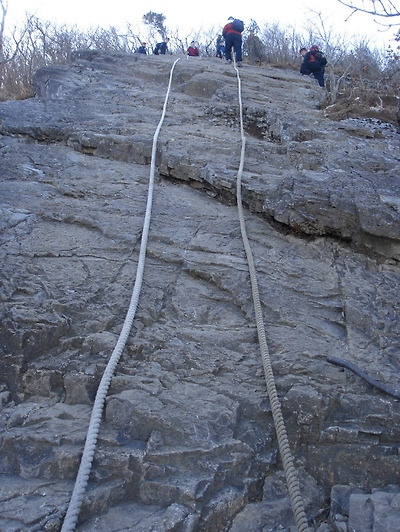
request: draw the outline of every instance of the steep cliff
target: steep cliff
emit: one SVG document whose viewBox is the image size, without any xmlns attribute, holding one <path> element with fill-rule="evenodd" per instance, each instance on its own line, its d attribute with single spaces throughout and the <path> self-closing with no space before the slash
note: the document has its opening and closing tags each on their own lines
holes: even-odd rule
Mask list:
<svg viewBox="0 0 400 532">
<path fill-rule="evenodd" d="M 256 531 L 294 529 L 260 355 L 248 271 L 236 206 L 236 181 L 241 149 L 237 76 L 233 66 L 216 59 L 182 58 L 175 67 L 167 110 L 157 146 L 155 190 L 143 285 L 131 334 L 111 383 L 92 469 L 77 531 Z M 292 72 L 244 65 L 240 72 L 246 145 L 242 189 L 248 234 L 254 256 L 269 349 L 277 388 L 312 530 L 356 530 L 400 531 L 399 400 L 347 369 L 327 361 L 337 358 L 352 363 L 395 394 L 399 387 L 399 276 L 400 240 L 399 133 L 394 126 L 371 120 L 329 121 L 321 106 L 325 93 L 309 79 Z M 78 468 L 97 387 L 124 322 L 135 279 L 146 203 L 153 136 L 161 115 L 172 63 L 177 58 L 82 52 L 68 65 L 39 70 L 34 100 L 0 103 L 1 222 L 0 349 L 1 370 L 0 531 L 60 531 Z"/>
</svg>

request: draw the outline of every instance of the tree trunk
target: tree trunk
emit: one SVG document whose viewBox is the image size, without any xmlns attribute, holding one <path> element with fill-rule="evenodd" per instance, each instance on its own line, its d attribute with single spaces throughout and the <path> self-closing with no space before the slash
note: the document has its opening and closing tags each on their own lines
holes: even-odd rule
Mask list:
<svg viewBox="0 0 400 532">
<path fill-rule="evenodd" d="M 5 20 L 8 6 L 6 0 L 0 0 L 0 5 L 2 13 L 1 12 L 0 29 L 0 64 L 4 64 L 4 36 Z"/>
</svg>

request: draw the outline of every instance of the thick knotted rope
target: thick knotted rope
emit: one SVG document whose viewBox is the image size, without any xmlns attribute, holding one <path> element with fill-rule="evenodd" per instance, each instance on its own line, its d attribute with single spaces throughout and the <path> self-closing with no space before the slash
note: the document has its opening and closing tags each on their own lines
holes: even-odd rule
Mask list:
<svg viewBox="0 0 400 532">
<path fill-rule="evenodd" d="M 154 183 L 155 165 L 157 141 L 165 115 L 172 81 L 172 76 L 174 68 L 179 59 L 177 59 L 171 68 L 169 82 L 161 118 L 153 138 L 152 154 L 147 204 L 144 222 L 137 270 L 135 282 L 128 311 L 119 338 L 101 379 L 94 403 L 83 453 L 78 473 L 61 532 L 74 532 L 79 515 L 90 473 L 95 451 L 105 401 L 111 381 L 129 335 L 138 304 L 142 283 L 152 206 Z"/>
<path fill-rule="evenodd" d="M 241 92 L 241 81 L 235 61 L 234 66 L 237 74 L 238 84 L 241 139 L 242 143 L 240 163 L 237 178 L 237 202 L 241 232 L 249 269 L 259 342 L 266 383 L 271 406 L 272 414 L 276 430 L 279 449 L 288 487 L 289 494 L 297 528 L 299 532 L 304 532 L 308 530 L 307 518 L 305 513 L 303 500 L 300 491 L 298 477 L 291 452 L 284 422 L 281 411 L 281 407 L 277 393 L 267 342 L 255 266 L 251 249 L 246 230 L 242 203 L 241 184 L 244 162 L 246 138 L 244 134 L 243 119 L 243 112 Z"/>
</svg>

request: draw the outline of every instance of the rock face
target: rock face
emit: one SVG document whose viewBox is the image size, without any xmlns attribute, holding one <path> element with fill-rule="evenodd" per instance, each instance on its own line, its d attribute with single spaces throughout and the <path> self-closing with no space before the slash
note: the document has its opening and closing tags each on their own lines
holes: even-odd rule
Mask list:
<svg viewBox="0 0 400 532">
<path fill-rule="evenodd" d="M 216 59 L 181 59 L 175 67 L 167 110 L 157 146 L 155 191 L 143 285 L 132 331 L 111 383 L 91 473 L 77 531 L 238 531 L 294 530 L 258 344 L 248 270 L 235 203 L 241 145 L 237 78 L 234 68 Z M 323 114 L 320 87 L 292 72 L 244 65 L 240 72 L 246 144 L 242 191 L 246 213 L 246 224 L 256 266 L 271 360 L 311 529 L 325 530 L 400 531 L 399 400 L 369 385 L 357 375 L 327 361 L 328 356 L 346 359 L 386 386 L 399 390 L 399 269 L 400 248 L 399 133 L 393 126 L 362 120 L 329 121 Z M 0 104 L 1 226 L 1 372 L 0 531 L 60 531 L 78 468 L 96 390 L 125 318 L 135 278 L 147 196 L 153 136 L 160 119 L 173 58 L 82 52 L 68 65 L 43 69 L 37 73 L 35 99 Z"/>
</svg>

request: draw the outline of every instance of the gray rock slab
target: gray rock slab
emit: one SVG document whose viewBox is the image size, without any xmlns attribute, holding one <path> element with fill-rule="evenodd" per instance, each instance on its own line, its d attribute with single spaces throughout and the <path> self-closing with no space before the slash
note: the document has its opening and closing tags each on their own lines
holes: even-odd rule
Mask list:
<svg viewBox="0 0 400 532">
<path fill-rule="evenodd" d="M 182 60 L 176 66 L 166 117 L 157 148 L 155 190 L 142 291 L 132 330 L 109 390 L 90 479 L 80 517 L 78 530 L 239 531 L 246 521 L 255 530 L 293 527 L 259 349 L 247 262 L 242 244 L 236 204 L 236 178 L 240 153 L 236 74 L 222 61 L 202 58 L 197 62 Z M 135 279 L 147 196 L 152 140 L 161 112 L 173 58 L 90 52 L 76 53 L 70 64 L 42 69 L 36 75 L 36 97 L 28 101 L 0 103 L 0 399 L 0 530 L 59 531 L 82 451 L 96 390 L 125 318 Z M 399 401 L 368 384 L 357 375 L 327 362 L 328 355 L 348 360 L 384 384 L 399 389 L 399 238 L 398 131 L 390 125 L 361 120 L 329 121 L 321 108 L 323 95 L 313 83 L 292 72 L 246 65 L 241 70 L 247 144 L 243 183 L 246 225 L 254 257 L 272 365 L 295 462 L 301 472 L 301 487 L 311 525 L 344 527 L 361 516 L 363 505 L 378 505 L 378 493 L 398 484 Z M 395 497 L 378 519 L 391 525 L 398 516 Z M 331 501 L 338 509 L 329 523 L 325 512 Z M 370 493 L 368 501 L 355 498 Z"/>
</svg>

